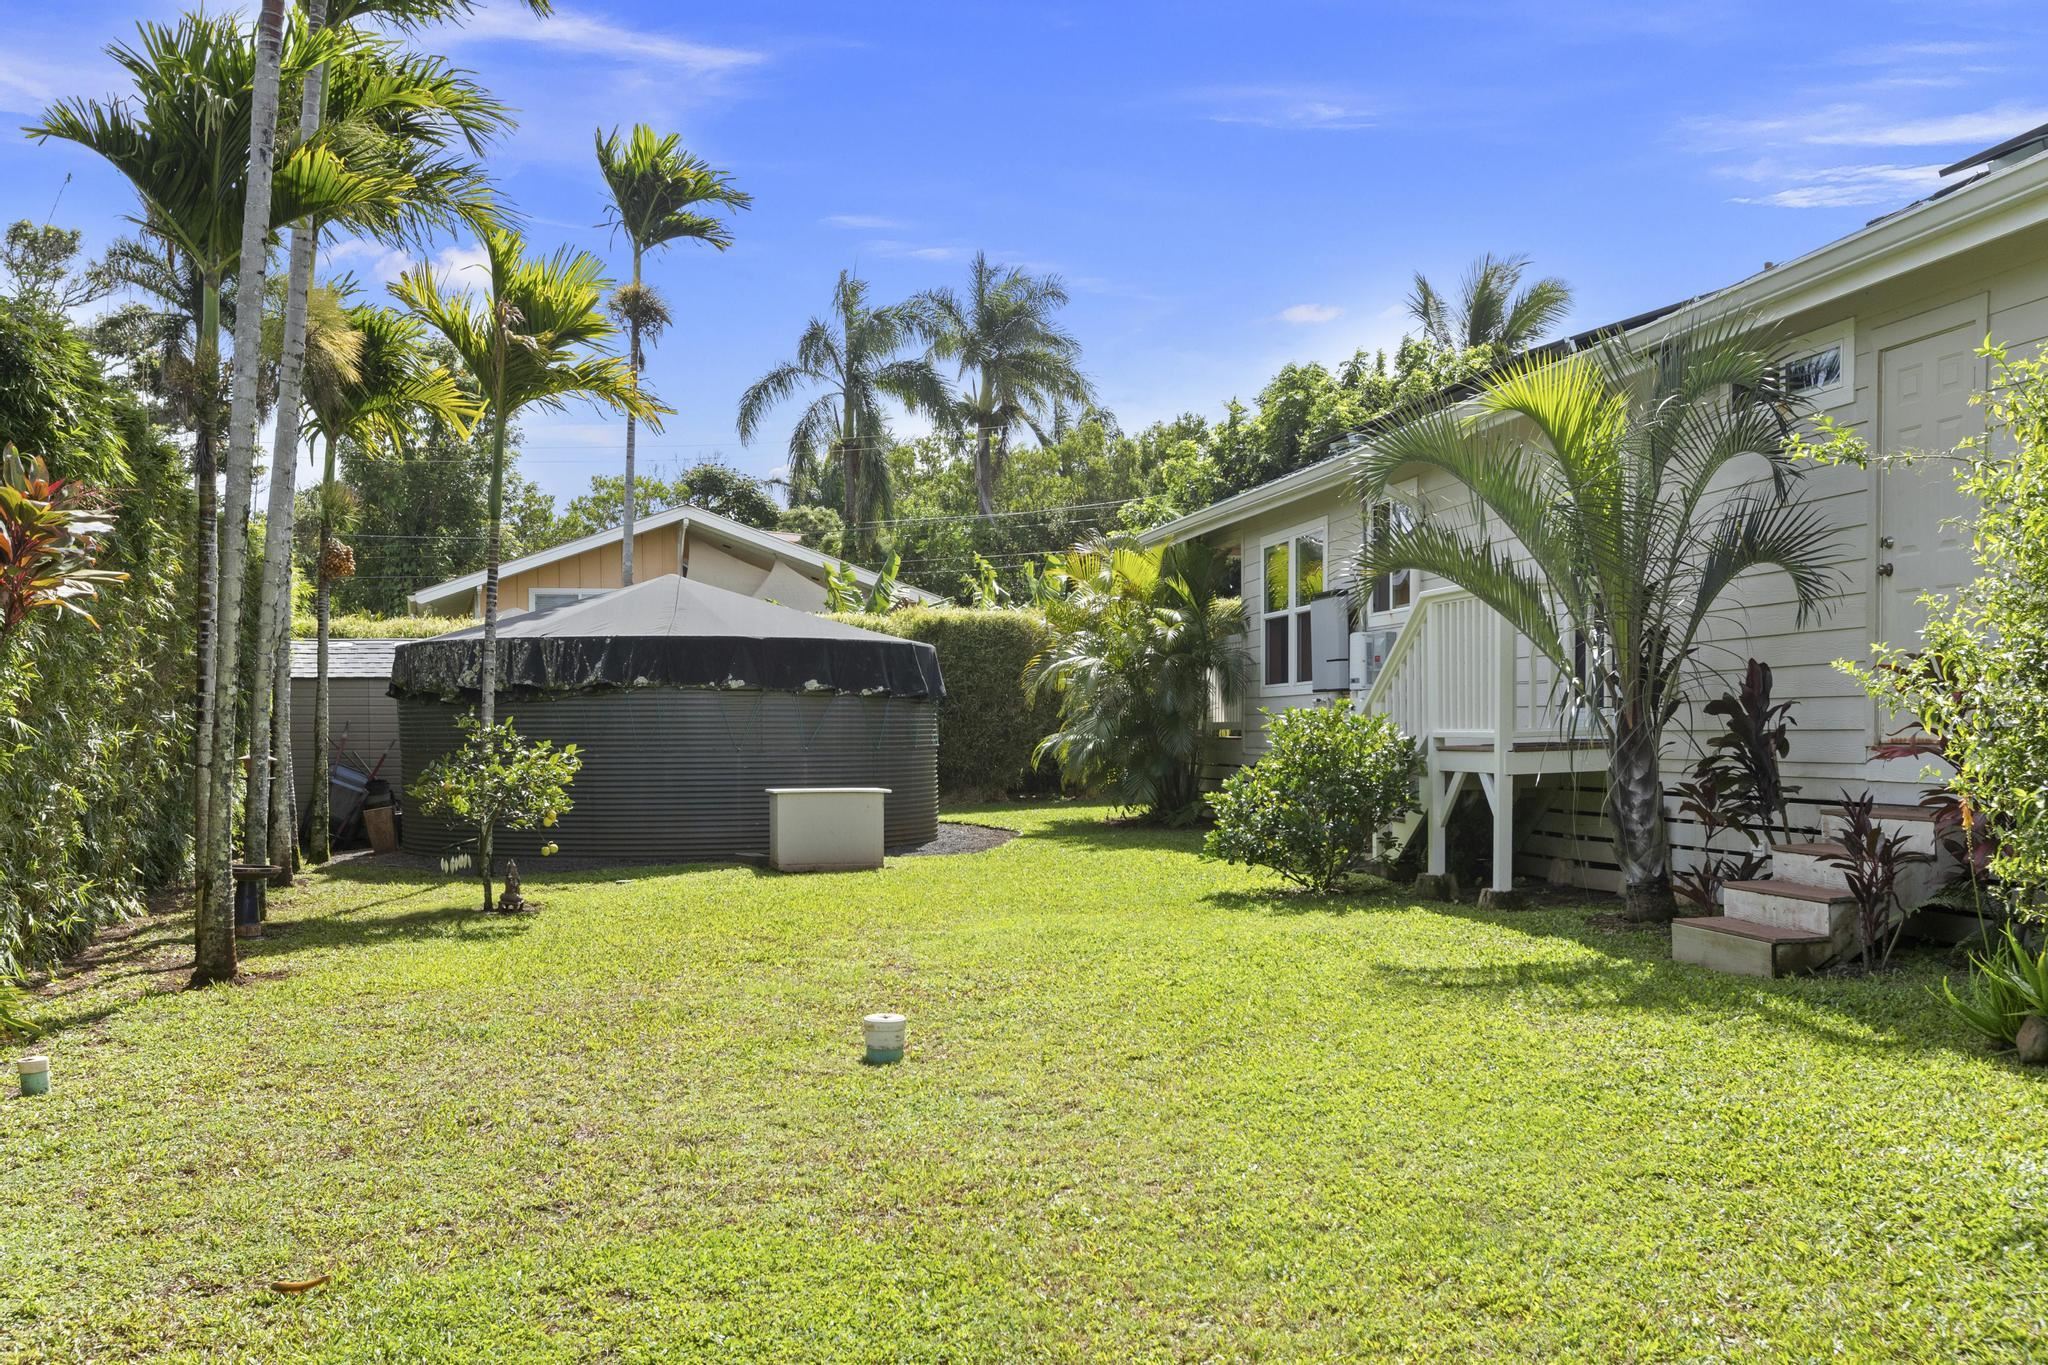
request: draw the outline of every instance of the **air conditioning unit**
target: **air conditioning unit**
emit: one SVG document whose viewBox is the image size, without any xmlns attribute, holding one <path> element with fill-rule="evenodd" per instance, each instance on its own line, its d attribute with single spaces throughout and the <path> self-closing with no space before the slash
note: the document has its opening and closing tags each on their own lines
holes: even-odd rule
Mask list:
<svg viewBox="0 0 2048 1365">
<path fill-rule="evenodd" d="M 1352 633 L 1350 637 L 1350 685 L 1353 692 L 1362 694 L 1372 687 L 1391 652 L 1399 633 L 1398 628 L 1388 627 Z"/>
</svg>

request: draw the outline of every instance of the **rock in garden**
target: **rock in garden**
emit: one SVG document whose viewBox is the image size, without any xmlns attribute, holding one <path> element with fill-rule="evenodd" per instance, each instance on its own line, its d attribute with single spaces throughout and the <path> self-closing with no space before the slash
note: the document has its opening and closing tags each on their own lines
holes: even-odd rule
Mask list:
<svg viewBox="0 0 2048 1365">
<path fill-rule="evenodd" d="M 2048 1020 L 2038 1015 L 2030 1015 L 2021 1022 L 2015 1041 L 2020 1062 L 2030 1065 L 2041 1065 L 2048 1062 Z"/>
</svg>

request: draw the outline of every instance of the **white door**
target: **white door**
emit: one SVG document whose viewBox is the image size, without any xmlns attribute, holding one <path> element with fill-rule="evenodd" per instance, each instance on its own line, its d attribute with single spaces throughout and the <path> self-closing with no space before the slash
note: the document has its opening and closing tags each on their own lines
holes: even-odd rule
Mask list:
<svg viewBox="0 0 2048 1365">
<path fill-rule="evenodd" d="M 1982 361 L 1975 353 L 1983 334 L 1982 326 L 1966 325 L 1883 350 L 1879 354 L 1879 451 L 1887 455 L 1911 451 L 1923 457 L 1907 467 L 1885 466 L 1879 480 L 1875 639 L 1899 648 L 1914 648 L 1928 616 L 1919 595 L 1952 590 L 1972 577 L 1968 501 L 1955 485 L 1956 461 L 1947 457 L 1961 439 L 1983 431 L 1981 410 L 1970 405 L 1969 398 L 1982 387 Z"/>
</svg>

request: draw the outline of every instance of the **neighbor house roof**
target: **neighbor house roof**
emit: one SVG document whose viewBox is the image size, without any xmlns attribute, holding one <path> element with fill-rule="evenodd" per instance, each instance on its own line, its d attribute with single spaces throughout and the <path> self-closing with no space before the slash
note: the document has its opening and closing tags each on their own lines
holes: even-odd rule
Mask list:
<svg viewBox="0 0 2048 1365">
<path fill-rule="evenodd" d="M 329 644 L 329 679 L 389 680 L 396 649 L 403 641 L 398 639 L 330 639 Z M 295 679 L 309 679 L 317 676 L 317 640 L 296 638 L 291 641 L 291 676 Z"/>
<path fill-rule="evenodd" d="M 840 561 L 791 540 L 781 533 L 763 530 L 686 504 L 636 518 L 636 535 L 684 523 L 765 552 L 777 560 L 821 570 Z M 572 558 L 623 540 L 623 527 L 616 526 L 500 564 L 500 581 L 522 572 Z M 474 592 L 485 583 L 485 572 L 477 571 L 416 591 L 410 599 L 417 606 L 426 607 Z M 943 596 L 906 585 L 899 585 L 898 591 L 923 603 L 944 602 Z M 865 587 L 873 587 L 879 576 L 874 569 L 853 565 L 856 580 Z"/>
<path fill-rule="evenodd" d="M 1619 331 L 1651 341 L 1706 314 L 1748 313 L 1765 323 L 1786 319 L 1936 261 L 2048 221 L 2048 156 L 2031 153 L 1933 194 L 1788 262 L 1770 265 L 1736 283 L 1553 342 L 1532 353 L 1537 356 L 1570 354 Z M 1350 453 L 1378 427 L 1370 423 L 1329 457 L 1141 533 L 1143 544 L 1158 544 L 1203 534 L 1282 506 L 1305 495 L 1342 487 L 1350 476 Z M 2048 152 L 2048 124 L 1948 168 L 1965 170 L 2036 143 Z M 1438 397 L 1455 401 L 1465 386 L 1453 386 Z"/>
</svg>

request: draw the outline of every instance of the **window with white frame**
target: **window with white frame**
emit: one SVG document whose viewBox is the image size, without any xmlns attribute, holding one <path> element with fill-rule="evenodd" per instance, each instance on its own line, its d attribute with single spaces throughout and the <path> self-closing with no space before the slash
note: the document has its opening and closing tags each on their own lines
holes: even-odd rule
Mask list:
<svg viewBox="0 0 2048 1365">
<path fill-rule="evenodd" d="M 1414 571 L 1400 568 L 1382 574 L 1369 581 L 1366 597 L 1370 619 L 1405 611 L 1412 605 L 1414 592 Z M 1414 523 L 1414 512 L 1402 501 L 1386 498 L 1371 505 L 1369 515 L 1369 533 L 1375 546 L 1384 543 L 1391 534 L 1409 529 Z"/>
<path fill-rule="evenodd" d="M 1780 362 L 1786 386 L 1791 393 L 1819 408 L 1839 407 L 1854 401 L 1854 322 L 1852 318 L 1836 327 L 1809 334 L 1790 343 Z"/>
<path fill-rule="evenodd" d="M 1261 552 L 1261 606 L 1264 663 L 1263 682 L 1267 690 L 1301 690 L 1312 686 L 1314 657 L 1309 604 L 1324 591 L 1327 536 L 1326 522 L 1319 522 L 1264 539 Z"/>
<path fill-rule="evenodd" d="M 529 591 L 529 610 L 538 612 L 569 605 L 582 600 L 605 595 L 610 589 L 594 589 L 570 588 L 550 589 L 536 588 Z"/>
</svg>

